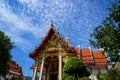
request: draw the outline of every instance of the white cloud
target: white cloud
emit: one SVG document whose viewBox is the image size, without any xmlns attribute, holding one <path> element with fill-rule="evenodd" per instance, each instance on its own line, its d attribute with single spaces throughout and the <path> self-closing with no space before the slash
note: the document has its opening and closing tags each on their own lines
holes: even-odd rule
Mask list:
<svg viewBox="0 0 120 80">
<path fill-rule="evenodd" d="M 52 20 L 59 24 L 65 23 L 65 20 L 66 22 L 68 18 L 72 17 L 73 16 L 68 16 L 72 13 L 75 15 L 73 11 L 74 9 L 75 4 L 74 6 L 73 3 L 70 1 L 55 0 L 48 0 L 44 2 L 45 1 L 37 0 L 18 0 L 21 4 L 27 6 L 28 14 L 32 14 L 34 11 L 34 15 L 32 15 L 32 18 L 36 18 L 37 16 L 37 20 L 39 20 L 42 24 L 47 21 L 50 21 L 50 19 L 54 19 Z"/>
<path fill-rule="evenodd" d="M 36 36 L 36 34 L 41 33 L 38 31 L 41 31 L 37 29 L 39 28 L 31 24 L 30 19 L 29 21 L 30 18 L 23 16 L 24 17 L 20 16 L 19 16 L 10 11 L 10 9 L 8 9 L 5 7 L 0 7 L 0 12 L 2 16 L 3 16 L 5 21 L 9 23 L 13 24 L 14 29 L 13 27 L 13 29 L 22 30 L 28 31 L 32 33 L 33 33 L 34 36 Z M 44 26 L 43 29 L 45 28 Z M 37 37 L 39 37 L 38 35 Z"/>
<path fill-rule="evenodd" d="M 33 7 L 37 6 L 38 2 L 38 0 L 17 0 L 23 4 L 25 4 L 29 5 Z"/>
<path fill-rule="evenodd" d="M 76 29 L 76 31 L 80 31 L 82 29 L 86 29 L 78 23 L 80 23 L 82 22 L 84 24 L 85 22 L 89 23 L 86 19 L 82 20 L 78 19 L 75 22 L 74 16 L 76 15 L 75 13 L 79 12 L 79 10 L 75 4 L 70 1 L 54 0 L 50 0 L 43 2 L 45 1 L 39 0 L 17 0 L 23 5 L 23 11 L 22 8 L 18 15 L 13 11 L 12 10 L 13 7 L 12 7 L 8 4 L 4 2 L 6 1 L 1 1 L 0 10 L 0 15 L 2 18 L 1 20 L 12 26 L 13 27 L 8 27 L 10 28 L 9 30 L 11 31 L 7 32 L 6 28 L 5 31 L 9 34 L 7 35 L 11 35 L 11 37 L 16 37 L 18 38 L 13 38 L 14 41 L 22 46 L 21 44 L 29 44 L 30 46 L 30 40 L 27 39 L 22 37 L 21 36 L 22 33 L 27 32 L 32 33 L 31 37 L 33 35 L 36 41 L 38 38 L 42 38 L 46 33 L 48 29 L 49 26 L 50 28 L 50 20 L 52 19 L 57 26 L 56 25 L 57 30 L 59 28 L 62 33 L 62 35 L 66 35 L 66 27 L 71 27 L 68 29 L 73 29 L 74 33 Z M 86 28 L 87 32 L 89 32 L 90 31 L 88 27 L 87 30 Z M 71 33 L 70 31 L 70 35 L 73 36 L 73 32 Z M 83 7 L 86 6 L 86 2 L 83 6 Z M 87 37 L 85 33 L 84 36 L 85 37 Z M 24 8 L 25 7 L 27 7 L 27 9 Z M 14 8 L 15 6 L 13 4 Z M 88 13 L 84 14 L 87 15 L 87 14 Z M 65 26 L 62 25 L 65 24 Z M 73 24 L 72 25 L 72 26 L 69 25 Z M 81 12 L 83 15 L 82 11 Z M 81 3 L 80 1 L 79 3 Z M 79 18 L 78 16 L 77 18 Z M 82 31 L 81 33 L 83 33 Z M 78 34 L 80 34 L 79 32 Z M 27 14 L 29 15 L 26 15 Z M 27 48 L 27 45 L 26 46 Z"/>
<path fill-rule="evenodd" d="M 42 25 L 42 27 L 34 26 L 31 21 L 31 18 L 30 18 L 26 16 L 25 16 L 21 15 L 23 16 L 18 15 L 11 11 L 13 10 L 9 9 L 12 8 L 8 5 L 4 3 L 6 2 L 2 1 L 0 1 L 1 5 L 0 6 L 0 19 L 1 17 L 0 21 L 2 22 L 6 22 L 5 23 L 10 25 L 8 26 L 4 26 L 3 24 L 3 26 L 8 28 L 3 28 L 3 30 L 4 30 L 6 34 L 10 36 L 13 42 L 15 42 L 16 45 L 20 46 L 23 50 L 23 51 L 27 52 L 25 51 L 31 48 L 30 47 L 29 45 L 33 45 L 35 44 L 31 44 L 31 40 L 27 40 L 26 38 L 21 37 L 21 35 L 23 32 L 27 32 L 32 33 L 35 39 L 38 39 L 39 37 L 43 37 L 45 33 L 42 32 L 46 31 L 49 26 L 48 25 L 46 26 L 47 25 Z"/>
</svg>

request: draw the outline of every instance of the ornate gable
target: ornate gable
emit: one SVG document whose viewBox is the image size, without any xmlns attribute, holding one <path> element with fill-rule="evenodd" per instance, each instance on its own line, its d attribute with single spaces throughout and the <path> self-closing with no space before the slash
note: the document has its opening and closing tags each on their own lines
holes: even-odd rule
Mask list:
<svg viewBox="0 0 120 80">
<path fill-rule="evenodd" d="M 39 57 L 37 56 L 42 54 L 40 53 L 45 53 L 45 54 L 49 53 L 49 54 L 54 52 L 55 53 L 59 52 L 60 51 L 60 47 L 62 47 L 62 51 L 63 49 L 65 53 L 65 51 L 70 51 L 70 48 L 68 48 L 67 44 L 60 35 L 59 32 L 58 33 L 52 24 L 47 34 L 43 40 L 42 41 L 40 45 L 29 55 L 30 57 L 35 59 L 35 57 Z"/>
</svg>

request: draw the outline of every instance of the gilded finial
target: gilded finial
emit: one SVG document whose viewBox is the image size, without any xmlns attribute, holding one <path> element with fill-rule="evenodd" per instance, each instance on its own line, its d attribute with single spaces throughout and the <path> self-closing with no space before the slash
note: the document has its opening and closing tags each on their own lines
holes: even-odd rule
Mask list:
<svg viewBox="0 0 120 80">
<path fill-rule="evenodd" d="M 51 20 L 51 26 L 53 26 L 53 20 Z"/>
</svg>

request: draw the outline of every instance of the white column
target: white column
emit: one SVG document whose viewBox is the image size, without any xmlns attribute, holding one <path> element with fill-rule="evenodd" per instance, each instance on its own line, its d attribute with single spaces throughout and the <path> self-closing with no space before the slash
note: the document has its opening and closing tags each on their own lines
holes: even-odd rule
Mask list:
<svg viewBox="0 0 120 80">
<path fill-rule="evenodd" d="M 36 62 L 34 73 L 32 79 L 33 80 L 37 79 L 36 78 L 38 66 L 38 59 Z"/>
<path fill-rule="evenodd" d="M 42 57 L 42 62 L 40 71 L 40 75 L 39 80 L 42 80 L 43 70 L 45 58 L 44 57 L 44 53 Z"/>
<path fill-rule="evenodd" d="M 92 80 L 94 80 L 94 70 L 95 69 L 91 68 L 91 73 L 92 71 L 91 76 L 92 74 Z"/>
<path fill-rule="evenodd" d="M 62 56 L 60 51 L 59 58 L 59 80 L 62 80 Z"/>
</svg>

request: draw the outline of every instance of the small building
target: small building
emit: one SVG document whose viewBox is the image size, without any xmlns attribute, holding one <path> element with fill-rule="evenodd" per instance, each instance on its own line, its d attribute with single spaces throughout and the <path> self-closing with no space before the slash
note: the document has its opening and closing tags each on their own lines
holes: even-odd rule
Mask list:
<svg viewBox="0 0 120 80">
<path fill-rule="evenodd" d="M 93 80 L 97 80 L 96 76 L 98 75 L 96 74 L 101 74 L 102 73 L 103 74 L 108 72 L 108 67 L 109 63 L 108 63 L 106 55 L 104 54 L 103 53 L 104 50 L 102 49 L 97 50 L 93 51 L 92 52 L 91 48 L 86 48 L 80 49 L 80 47 L 76 47 L 77 55 L 78 56 L 80 57 L 82 61 L 86 64 L 87 69 L 91 72 L 91 74 L 90 78 Z"/>
<path fill-rule="evenodd" d="M 108 65 L 106 56 L 102 54 L 103 50 L 99 50 L 93 51 L 89 48 L 85 48 L 81 49 L 80 47 L 74 47 L 71 45 L 68 36 L 65 41 L 59 33 L 59 31 L 58 33 L 52 24 L 47 34 L 43 40 L 42 40 L 41 44 L 37 47 L 35 49 L 32 53 L 29 54 L 30 57 L 35 60 L 35 64 L 33 64 L 31 68 L 33 71 L 33 75 L 32 80 L 35 80 L 38 74 L 36 73 L 39 73 L 39 80 L 42 80 L 42 77 L 45 80 L 62 80 L 62 69 L 65 61 L 64 59 L 69 56 L 71 57 L 76 56 L 81 58 L 86 65 L 87 69 L 91 72 L 91 76 L 89 77 L 93 80 L 96 80 L 96 78 L 95 76 L 99 73 L 106 73 L 107 71 L 107 65 Z"/>
<path fill-rule="evenodd" d="M 11 80 L 13 78 L 11 77 L 18 76 L 23 78 L 22 68 L 15 62 L 16 61 L 11 60 L 9 61 L 8 62 L 8 63 L 10 67 L 10 68 L 6 76 L 5 75 L 6 79 L 5 80 L 8 79 L 6 80 Z M 1 75 L 0 78 L 0 80 L 4 80 L 4 79 Z"/>
</svg>

